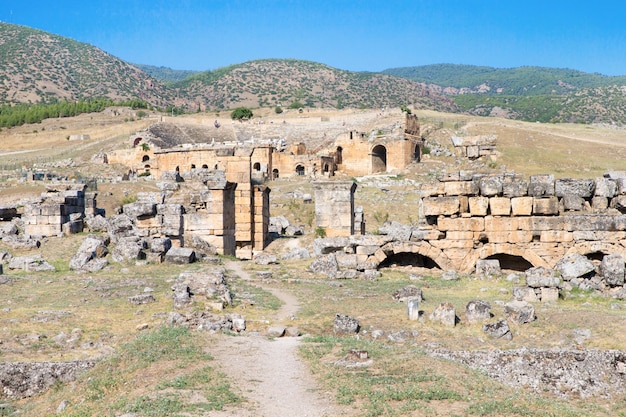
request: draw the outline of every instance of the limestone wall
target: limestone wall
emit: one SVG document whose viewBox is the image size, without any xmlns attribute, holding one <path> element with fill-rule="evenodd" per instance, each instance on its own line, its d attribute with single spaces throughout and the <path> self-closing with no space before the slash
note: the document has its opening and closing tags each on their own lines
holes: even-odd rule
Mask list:
<svg viewBox="0 0 626 417">
<path fill-rule="evenodd" d="M 427 195 L 422 198 L 422 219 L 426 221 L 425 229 L 436 230 L 440 233 L 435 240 L 431 234 L 427 240 L 430 246 L 441 253 L 441 258 L 447 260 L 458 269 L 465 271 L 473 268 L 477 260 L 500 254 L 506 254 L 521 257 L 533 265 L 551 267 L 567 253 L 575 252 L 584 254 L 603 253 L 626 253 L 626 178 L 568 179 L 556 179 L 551 175 L 536 175 L 527 180 L 515 175 L 486 176 L 474 175 L 465 178 L 463 172 L 444 177 L 440 183 L 424 191 Z"/>
<path fill-rule="evenodd" d="M 47 186 L 47 192 L 42 194 L 40 202 L 25 206 L 22 217 L 25 227 L 25 234 L 35 236 L 56 236 L 63 233 L 70 234 L 82 232 L 83 228 L 83 220 L 85 213 L 85 184 L 54 184 Z M 89 204 L 91 209 L 95 209 L 95 195 L 91 193 Z"/>
<path fill-rule="evenodd" d="M 315 195 L 315 204 L 316 226 L 325 229 L 326 236 L 331 237 L 349 236 L 355 234 L 355 220 L 354 193 L 356 189 L 356 184 L 351 181 L 317 181 L 313 183 Z M 362 231 L 358 229 L 358 234 Z"/>
</svg>

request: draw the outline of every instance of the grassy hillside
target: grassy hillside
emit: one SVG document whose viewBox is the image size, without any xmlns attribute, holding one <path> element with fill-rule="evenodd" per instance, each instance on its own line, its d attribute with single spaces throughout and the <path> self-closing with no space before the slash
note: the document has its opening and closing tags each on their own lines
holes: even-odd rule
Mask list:
<svg viewBox="0 0 626 417">
<path fill-rule="evenodd" d="M 231 108 L 239 106 L 263 107 L 276 106 L 296 106 L 338 108 L 350 107 L 355 108 L 376 108 L 406 104 L 413 104 L 418 107 L 449 111 L 454 111 L 455 107 L 451 100 L 438 93 L 433 86 L 378 73 L 354 72 L 339 70 L 319 63 L 297 60 L 277 60 L 269 59 L 248 62 L 194 75 L 175 85 L 186 95 L 201 106 L 211 108 Z"/>
<path fill-rule="evenodd" d="M 12 103 L 45 102 L 59 100 L 75 100 L 105 97 L 115 100 L 141 99 L 156 106 L 164 106 L 173 100 L 173 96 L 165 86 L 135 67 L 91 45 L 79 42 L 63 37 L 26 27 L 0 23 L 0 103 Z"/>
</svg>

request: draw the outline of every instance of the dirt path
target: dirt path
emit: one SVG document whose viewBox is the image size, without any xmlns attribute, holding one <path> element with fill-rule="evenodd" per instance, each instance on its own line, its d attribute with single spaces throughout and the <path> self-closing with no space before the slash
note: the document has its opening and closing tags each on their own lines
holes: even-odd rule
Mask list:
<svg viewBox="0 0 626 417">
<path fill-rule="evenodd" d="M 273 417 L 291 416 L 296 417 L 328 417 L 342 415 L 332 403 L 328 394 L 319 391 L 312 376 L 297 355 L 297 349 L 300 339 L 293 337 L 285 337 L 271 340 L 261 335 L 253 335 L 236 337 L 220 335 L 218 343 L 210 348 L 210 353 L 214 356 L 220 370 L 232 378 L 232 385 L 238 388 L 249 401 L 244 405 L 245 411 L 241 409 L 211 414 L 212 416 Z M 272 288 L 264 288 L 272 293 L 284 303 L 272 318 L 272 325 L 286 325 L 289 318 L 298 311 L 298 300 L 287 292 Z M 238 262 L 230 262 L 225 265 L 243 279 L 251 279 Z"/>
</svg>

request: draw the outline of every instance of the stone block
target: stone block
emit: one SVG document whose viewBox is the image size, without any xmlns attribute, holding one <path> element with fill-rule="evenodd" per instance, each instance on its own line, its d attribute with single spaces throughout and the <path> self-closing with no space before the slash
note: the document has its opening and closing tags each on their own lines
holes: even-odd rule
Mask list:
<svg viewBox="0 0 626 417">
<path fill-rule="evenodd" d="M 508 181 L 504 181 L 502 185 L 502 195 L 509 198 L 520 197 L 526 196 L 528 191 L 528 182 L 524 180 L 518 179 Z"/>
<path fill-rule="evenodd" d="M 564 210 L 569 211 L 583 211 L 585 208 L 585 204 L 586 200 L 578 195 L 570 194 L 565 194 L 561 200 L 563 204 Z"/>
<path fill-rule="evenodd" d="M 458 231 L 480 231 L 484 230 L 485 224 L 484 217 L 458 218 L 447 218 L 443 217 L 438 219 L 438 229 L 441 231 L 451 231 L 449 230 Z"/>
<path fill-rule="evenodd" d="M 607 285 L 612 286 L 623 286 L 625 282 L 625 263 L 623 257 L 618 254 L 610 254 L 603 257 L 600 267 L 600 271 Z"/>
<path fill-rule="evenodd" d="M 443 183 L 444 187 L 445 195 L 450 196 L 471 195 L 475 195 L 478 191 L 475 185 L 472 181 L 451 181 Z"/>
<path fill-rule="evenodd" d="M 423 208 L 425 216 L 437 216 L 441 215 L 448 216 L 453 215 L 459 213 L 460 205 L 458 197 L 428 197 L 423 199 Z"/>
<path fill-rule="evenodd" d="M 554 242 L 556 243 L 569 242 L 573 242 L 573 232 L 565 231 L 540 231 L 540 242 L 550 243 Z"/>
<path fill-rule="evenodd" d="M 595 180 L 595 188 L 594 197 L 604 197 L 611 198 L 617 195 L 618 188 L 615 180 L 601 177 Z"/>
<path fill-rule="evenodd" d="M 479 197 L 469 197 L 468 201 L 469 207 L 469 213 L 473 216 L 486 216 L 488 212 L 489 204 L 489 197 L 477 196 Z"/>
<path fill-rule="evenodd" d="M 594 196 L 591 201 L 591 205 L 594 210 L 598 211 L 605 210 L 608 208 L 609 204 L 609 199 L 606 197 L 598 196 Z"/>
<path fill-rule="evenodd" d="M 541 289 L 541 293 L 540 297 L 542 302 L 554 302 L 558 301 L 559 295 L 559 289 L 557 288 L 550 288 L 542 287 Z"/>
<path fill-rule="evenodd" d="M 496 216 L 509 216 L 511 212 L 511 200 L 506 197 L 491 197 L 489 200 L 489 204 L 490 214 Z"/>
<path fill-rule="evenodd" d="M 547 174 L 543 175 L 531 175 L 528 190 L 528 195 L 535 197 L 540 197 L 553 196 L 555 192 L 555 182 L 553 174 Z"/>
<path fill-rule="evenodd" d="M 511 211 L 513 216 L 529 216 L 532 214 L 533 202 L 533 197 L 512 197 L 511 200 Z"/>
<path fill-rule="evenodd" d="M 468 146 L 464 149 L 466 149 L 466 157 L 470 159 L 475 159 L 479 157 L 480 155 L 480 150 L 478 146 Z"/>
<path fill-rule="evenodd" d="M 170 263 L 179 264 L 187 264 L 195 262 L 196 258 L 194 250 L 189 248 L 183 248 L 172 246 L 168 251 L 165 256 L 165 261 Z"/>
<path fill-rule="evenodd" d="M 571 179 L 557 179 L 555 182 L 555 195 L 558 197 L 563 197 L 567 195 L 574 195 L 583 198 L 589 198 L 593 195 L 595 187 L 595 181 L 591 179 Z"/>
<path fill-rule="evenodd" d="M 513 298 L 518 301 L 533 302 L 537 302 L 538 300 L 535 290 L 532 288 L 524 286 L 512 286 L 512 292 Z"/>
<path fill-rule="evenodd" d="M 479 182 L 480 192 L 481 195 L 487 197 L 497 196 L 502 194 L 502 185 L 503 181 L 501 177 L 490 176 L 488 177 L 481 178 Z"/>
<path fill-rule="evenodd" d="M 550 196 L 545 198 L 539 198 L 535 197 L 533 200 L 533 215 L 559 215 L 559 202 L 557 196 Z"/>
</svg>

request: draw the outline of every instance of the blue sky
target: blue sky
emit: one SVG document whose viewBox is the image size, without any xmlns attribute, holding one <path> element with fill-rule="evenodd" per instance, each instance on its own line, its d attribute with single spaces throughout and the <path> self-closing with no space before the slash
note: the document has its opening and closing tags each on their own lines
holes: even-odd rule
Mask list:
<svg viewBox="0 0 626 417">
<path fill-rule="evenodd" d="M 574 69 L 611 75 L 626 75 L 626 2 L 621 0 L 586 2 L 558 0 L 420 0 L 406 1 L 282 0 L 231 0 L 221 1 L 182 0 L 172 1 L 106 0 L 102 1 L 78 0 L 0 0 L 0 20 L 43 30 L 92 44 L 128 62 L 192 70 L 209 70 L 260 58 L 296 58 L 323 63 L 339 69 L 355 71 L 379 71 L 389 68 L 444 63 L 483 65 L 504 68 L 528 65 Z"/>
</svg>

